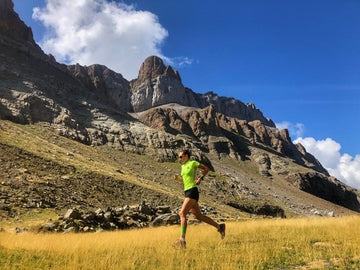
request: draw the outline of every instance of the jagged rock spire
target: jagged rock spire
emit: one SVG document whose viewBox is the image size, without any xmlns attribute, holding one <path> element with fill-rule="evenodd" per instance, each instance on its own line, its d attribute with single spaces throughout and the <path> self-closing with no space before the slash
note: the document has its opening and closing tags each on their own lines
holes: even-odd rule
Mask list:
<svg viewBox="0 0 360 270">
<path fill-rule="evenodd" d="M 138 81 L 142 82 L 148 79 L 152 79 L 162 75 L 177 79 L 181 81 L 180 77 L 177 71 L 176 71 L 170 66 L 165 66 L 162 59 L 156 56 L 151 56 L 147 58 L 146 58 L 144 62 L 142 64 L 140 68 L 138 77 Z"/>
</svg>

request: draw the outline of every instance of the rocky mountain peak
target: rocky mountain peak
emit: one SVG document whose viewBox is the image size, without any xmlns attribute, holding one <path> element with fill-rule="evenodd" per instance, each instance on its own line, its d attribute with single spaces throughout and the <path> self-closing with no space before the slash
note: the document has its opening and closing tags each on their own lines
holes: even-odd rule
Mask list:
<svg viewBox="0 0 360 270">
<path fill-rule="evenodd" d="M 142 64 L 139 71 L 138 80 L 145 81 L 143 80 L 155 78 L 163 74 L 166 68 L 161 58 L 160 58 L 156 56 L 151 56 L 147 58 L 146 58 L 144 62 Z"/>
<path fill-rule="evenodd" d="M 153 79 L 163 75 L 166 76 L 180 80 L 180 77 L 177 71 L 173 70 L 174 69 L 170 66 L 165 66 L 162 59 L 156 56 L 151 56 L 147 58 L 146 58 L 144 62 L 142 64 L 140 68 L 138 77 L 138 81 L 142 82 L 148 79 Z"/>
</svg>

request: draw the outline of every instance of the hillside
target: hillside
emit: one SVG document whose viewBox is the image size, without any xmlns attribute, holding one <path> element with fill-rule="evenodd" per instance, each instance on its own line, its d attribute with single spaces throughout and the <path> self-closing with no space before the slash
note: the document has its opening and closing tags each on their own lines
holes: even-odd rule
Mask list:
<svg viewBox="0 0 360 270">
<path fill-rule="evenodd" d="M 143 200 L 156 205 L 169 205 L 173 211 L 180 207 L 182 199 L 182 185 L 172 179 L 172 175 L 178 172 L 180 165 L 174 162 L 157 162 L 151 156 L 127 153 L 105 146 L 95 147 L 82 144 L 55 134 L 45 125 L 20 125 L 5 121 L 0 121 L 1 174 L 1 218 L 13 217 L 50 210 L 58 214 L 63 214 L 69 208 L 77 208 L 85 210 L 135 204 Z M 227 158 L 213 162 L 214 170 L 200 186 L 202 205 L 217 209 L 216 218 L 229 219 L 248 218 L 257 214 L 275 216 L 279 214 L 279 209 L 283 209 L 286 216 L 306 215 L 348 215 L 354 212 L 299 190 L 280 177 L 269 179 L 260 177 L 257 166 L 250 161 L 245 162 Z M 292 162 L 288 168 L 297 171 L 307 170 Z M 289 162 L 285 158 L 282 162 Z"/>
</svg>

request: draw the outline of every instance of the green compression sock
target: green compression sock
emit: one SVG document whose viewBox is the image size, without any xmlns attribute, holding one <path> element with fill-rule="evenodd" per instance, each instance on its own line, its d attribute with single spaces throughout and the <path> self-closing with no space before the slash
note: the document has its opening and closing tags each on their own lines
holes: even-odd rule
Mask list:
<svg viewBox="0 0 360 270">
<path fill-rule="evenodd" d="M 184 237 L 185 237 L 186 231 L 186 226 L 185 225 L 181 225 L 181 236 Z"/>
</svg>

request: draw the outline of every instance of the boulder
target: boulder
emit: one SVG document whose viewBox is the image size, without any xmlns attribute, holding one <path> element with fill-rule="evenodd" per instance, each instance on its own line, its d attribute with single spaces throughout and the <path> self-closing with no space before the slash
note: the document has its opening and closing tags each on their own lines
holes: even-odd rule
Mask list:
<svg viewBox="0 0 360 270">
<path fill-rule="evenodd" d="M 68 209 L 68 210 L 65 214 L 63 218 L 66 220 L 68 219 L 71 220 L 76 219 L 80 219 L 81 217 L 81 212 L 80 214 L 79 210 L 75 209 Z"/>
<path fill-rule="evenodd" d="M 156 227 L 157 226 L 161 226 L 179 224 L 180 222 L 180 217 L 178 214 L 172 213 L 168 213 L 170 214 L 164 214 L 157 217 L 151 222 L 150 226 Z"/>
</svg>

